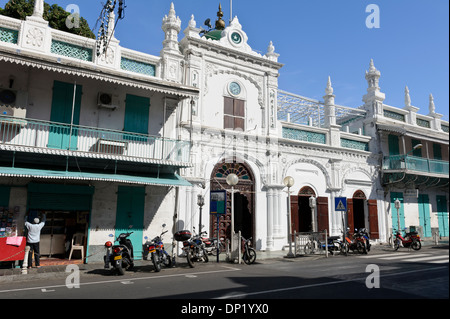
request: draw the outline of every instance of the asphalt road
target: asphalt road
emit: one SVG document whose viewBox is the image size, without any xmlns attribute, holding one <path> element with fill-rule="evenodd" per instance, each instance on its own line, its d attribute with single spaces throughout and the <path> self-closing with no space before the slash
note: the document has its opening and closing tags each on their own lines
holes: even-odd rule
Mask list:
<svg viewBox="0 0 450 319">
<path fill-rule="evenodd" d="M 81 274 L 79 278 L 70 273 L 66 277 L 42 280 L 2 283 L 0 287 L 0 299 L 120 299 L 173 299 L 168 311 L 183 314 L 183 311 L 194 313 L 204 311 L 203 315 L 211 314 L 212 308 L 195 308 L 207 305 L 215 306 L 215 314 L 254 314 L 258 305 L 260 315 L 264 311 L 273 311 L 273 305 L 267 300 L 315 299 L 448 299 L 449 279 L 448 246 L 443 249 L 424 248 L 417 252 L 405 249 L 399 252 L 372 252 L 367 255 L 332 256 L 328 258 L 318 258 L 302 257 L 291 259 L 284 258 L 260 261 L 253 265 L 242 265 L 211 262 L 204 264 L 198 264 L 194 270 L 181 263 L 178 268 L 164 269 L 159 273 L 155 273 L 150 266 L 141 266 L 123 276 L 114 276 L 102 269 L 94 270 Z M 237 310 L 234 305 L 241 305 Z"/>
</svg>

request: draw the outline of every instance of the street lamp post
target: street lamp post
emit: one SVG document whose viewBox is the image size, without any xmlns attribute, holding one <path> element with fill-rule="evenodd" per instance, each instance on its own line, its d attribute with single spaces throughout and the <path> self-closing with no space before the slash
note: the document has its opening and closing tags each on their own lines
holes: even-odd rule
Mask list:
<svg viewBox="0 0 450 319">
<path fill-rule="evenodd" d="M 316 201 L 315 197 L 311 196 L 309 199 L 309 205 L 311 209 L 311 221 L 312 231 L 314 232 L 318 231 L 316 230 L 315 221 L 315 215 L 314 213 L 316 205 Z"/>
<path fill-rule="evenodd" d="M 238 176 L 236 174 L 232 173 L 227 176 L 226 181 L 229 186 L 231 186 L 231 248 L 232 252 L 234 252 L 236 245 L 234 235 L 234 186 L 238 184 L 239 180 Z"/>
<path fill-rule="evenodd" d="M 199 207 L 199 235 L 201 234 L 202 228 L 202 208 L 204 205 L 204 197 L 200 194 L 198 194 L 197 199 L 197 204 Z"/>
<path fill-rule="evenodd" d="M 399 210 L 401 206 L 401 203 L 399 199 L 396 199 L 394 203 L 395 207 L 397 211 L 397 221 L 398 231 L 400 231 L 400 217 Z"/>
<path fill-rule="evenodd" d="M 291 207 L 290 192 L 290 188 L 294 185 L 295 181 L 294 180 L 291 176 L 288 176 L 284 178 L 283 182 L 286 187 L 288 187 L 288 231 L 287 229 L 288 236 L 289 248 L 289 252 L 286 257 L 292 258 L 296 256 L 292 253 L 292 243 L 291 224 L 292 224 L 291 217 Z"/>
<path fill-rule="evenodd" d="M 398 229 L 397 229 L 400 234 L 400 217 L 399 210 L 401 206 L 401 203 L 399 199 L 397 199 L 394 201 L 394 205 L 397 211 L 397 225 Z M 395 235 L 393 231 L 392 244 L 393 249 L 394 247 Z"/>
</svg>

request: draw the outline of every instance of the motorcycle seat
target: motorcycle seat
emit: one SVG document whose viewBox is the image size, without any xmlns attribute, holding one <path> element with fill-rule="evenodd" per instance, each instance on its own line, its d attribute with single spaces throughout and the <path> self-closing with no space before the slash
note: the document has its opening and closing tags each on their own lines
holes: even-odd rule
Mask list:
<svg viewBox="0 0 450 319">
<path fill-rule="evenodd" d="M 336 240 L 342 238 L 339 236 L 332 236 L 327 238 L 330 240 Z"/>
</svg>

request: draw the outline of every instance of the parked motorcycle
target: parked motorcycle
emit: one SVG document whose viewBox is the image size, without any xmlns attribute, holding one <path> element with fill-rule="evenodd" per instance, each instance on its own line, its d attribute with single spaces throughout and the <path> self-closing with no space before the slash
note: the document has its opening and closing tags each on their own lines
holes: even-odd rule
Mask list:
<svg viewBox="0 0 450 319">
<path fill-rule="evenodd" d="M 369 252 L 371 247 L 370 241 L 370 237 L 368 232 L 366 228 L 360 228 L 358 231 L 358 232 L 366 241 L 366 246 L 367 252 Z"/>
<path fill-rule="evenodd" d="M 202 240 L 203 241 L 205 245 L 205 249 L 208 255 L 218 256 L 216 255 L 219 254 L 223 251 L 224 251 L 224 244 L 221 242 L 225 240 L 222 238 L 220 238 L 220 242 L 215 238 L 211 238 L 203 237 Z"/>
<path fill-rule="evenodd" d="M 394 250 L 398 250 L 400 246 L 402 246 L 406 248 L 411 248 L 414 250 L 420 250 L 421 248 L 421 241 L 420 236 L 419 236 L 417 231 L 411 232 L 405 234 L 405 237 L 402 236 L 401 232 L 397 230 L 395 237 L 394 248 Z"/>
<path fill-rule="evenodd" d="M 358 252 L 362 254 L 367 254 L 367 245 L 366 240 L 362 234 L 358 232 L 355 232 L 351 237 L 349 232 L 349 228 L 347 228 L 347 230 L 345 238 L 345 242 L 341 250 L 344 254 L 347 254 L 350 249 L 353 253 L 355 250 Z"/>
<path fill-rule="evenodd" d="M 205 245 L 205 249 L 208 255 L 211 255 L 216 253 L 217 251 L 215 246 L 214 245 L 214 239 L 206 237 L 202 237 L 202 240 Z"/>
<path fill-rule="evenodd" d="M 115 241 L 119 241 L 119 245 L 115 245 L 110 241 L 105 243 L 106 250 L 106 254 L 104 257 L 105 269 L 110 269 L 110 264 L 116 272 L 120 275 L 124 275 L 124 270 L 130 270 L 134 267 L 134 263 L 133 246 L 130 239 L 127 238 L 134 232 L 130 233 L 123 233 L 118 236 Z"/>
<path fill-rule="evenodd" d="M 183 242 L 183 250 L 185 251 L 188 264 L 191 268 L 195 268 L 195 262 L 202 261 L 202 259 L 205 263 L 209 261 L 208 255 L 205 248 L 205 245 L 202 240 L 202 235 L 207 233 L 202 231 L 201 234 L 192 236 L 192 234 L 188 231 L 184 230 L 176 233 L 174 235 L 175 240 Z"/>
<path fill-rule="evenodd" d="M 161 266 L 163 265 L 166 267 L 171 267 L 173 263 L 171 257 L 167 251 L 165 251 L 164 244 L 162 240 L 163 235 L 169 231 L 167 230 L 162 232 L 160 236 L 157 236 L 150 241 L 147 241 L 143 246 L 144 255 L 144 259 L 148 259 L 148 255 L 151 254 L 151 259 L 155 268 L 156 273 L 157 272 L 161 271 Z M 165 228 L 166 224 L 163 224 L 163 229 Z"/>
<path fill-rule="evenodd" d="M 343 245 L 343 243 L 340 236 L 332 236 L 328 238 L 328 240 L 327 247 L 326 247 L 331 254 L 334 255 L 334 253 L 343 251 L 344 250 Z M 324 245 L 323 243 L 322 248 L 325 249 L 325 244 Z"/>
<path fill-rule="evenodd" d="M 255 249 L 251 247 L 252 243 L 252 238 L 246 239 L 245 238 L 241 236 L 243 243 L 243 254 L 242 258 L 244 262 L 248 265 L 253 264 L 256 260 L 256 251 Z"/>
</svg>

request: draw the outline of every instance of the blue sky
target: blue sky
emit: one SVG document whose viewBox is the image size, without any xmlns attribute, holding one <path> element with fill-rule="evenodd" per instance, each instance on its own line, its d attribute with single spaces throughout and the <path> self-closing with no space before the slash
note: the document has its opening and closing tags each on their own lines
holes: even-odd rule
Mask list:
<svg viewBox="0 0 450 319">
<path fill-rule="evenodd" d="M 367 85 L 364 75 L 369 66 L 369 61 L 373 57 L 375 65 L 381 72 L 380 84 L 382 92 L 386 93 L 386 104 L 398 107 L 404 107 L 404 89 L 406 84 L 409 88 L 413 106 L 420 107 L 419 114 L 428 114 L 429 93 L 433 94 L 437 112 L 444 115 L 443 119 L 449 121 L 449 0 L 301 0 L 280 0 L 276 1 L 262 0 L 233 0 L 233 16 L 237 16 L 249 38 L 249 44 L 254 50 L 264 53 L 272 40 L 284 66 L 280 71 L 279 88 L 286 91 L 321 100 L 326 86 L 327 76 L 331 76 L 337 104 L 355 107 L 362 105 L 362 96 L 366 93 Z M 122 46 L 159 56 L 164 36 L 161 26 L 162 17 L 168 13 L 172 0 L 126 0 L 125 18 L 117 26 L 116 35 Z M 205 19 L 215 20 L 220 1 L 225 15 L 224 20 L 228 22 L 230 14 L 230 0 L 173 0 L 176 12 L 182 21 L 182 31 L 186 28 L 193 13 L 198 26 L 202 26 Z M 104 0 L 46 0 L 51 4 L 56 3 L 65 8 L 69 4 L 79 5 L 81 15 L 94 27 L 99 16 Z M 365 12 L 368 4 L 377 4 L 380 10 L 380 28 L 366 28 L 366 18 L 371 14 Z M 0 0 L 1 8 L 8 0 Z"/>
</svg>

